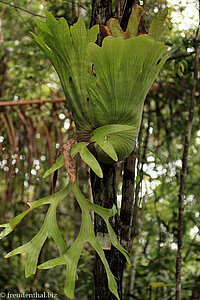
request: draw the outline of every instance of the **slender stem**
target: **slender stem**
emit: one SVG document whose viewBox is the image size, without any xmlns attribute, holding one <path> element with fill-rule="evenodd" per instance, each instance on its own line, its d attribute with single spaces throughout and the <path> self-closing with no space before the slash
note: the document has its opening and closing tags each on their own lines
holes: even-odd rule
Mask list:
<svg viewBox="0 0 200 300">
<path fill-rule="evenodd" d="M 35 13 L 23 8 L 8 2 L 4 1 L 2 1 L 0 0 L 0 4 L 1 3 L 5 4 L 16 9 L 18 9 L 34 16 L 42 17 L 43 18 L 47 18 L 45 16 L 38 14 Z"/>
<path fill-rule="evenodd" d="M 188 153 L 191 137 L 191 133 L 194 114 L 194 110 L 195 94 L 197 88 L 198 76 L 199 54 L 199 26 L 196 33 L 195 42 L 195 46 L 194 69 L 194 73 L 191 92 L 190 99 L 190 103 L 188 121 L 187 121 L 185 137 L 184 148 L 182 160 L 182 165 L 180 185 L 179 192 L 179 208 L 178 231 L 178 245 L 176 265 L 176 300 L 181 300 L 181 271 L 182 259 L 182 255 L 183 241 L 182 243 L 183 235 L 183 231 L 184 209 L 184 194 L 187 171 Z"/>
<path fill-rule="evenodd" d="M 13 106 L 26 105 L 39 104 L 43 104 L 47 102 L 66 102 L 66 98 L 57 98 L 53 99 L 45 99 L 33 100 L 17 101 L 0 101 L 0 107 L 3 106 Z"/>
</svg>

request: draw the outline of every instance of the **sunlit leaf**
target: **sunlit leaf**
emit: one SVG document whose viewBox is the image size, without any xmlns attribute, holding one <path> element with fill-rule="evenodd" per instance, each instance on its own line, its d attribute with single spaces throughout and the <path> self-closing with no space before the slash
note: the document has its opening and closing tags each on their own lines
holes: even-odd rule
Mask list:
<svg viewBox="0 0 200 300">
<path fill-rule="evenodd" d="M 161 163 L 164 163 L 163 159 L 159 156 L 161 155 L 157 155 L 159 154 L 157 153 L 151 149 L 149 148 L 146 149 L 151 152 L 153 155 L 154 153 L 154 157 L 155 156 L 159 159 Z"/>
<path fill-rule="evenodd" d="M 85 147 L 80 151 L 80 155 L 82 159 L 100 178 L 103 178 L 103 174 L 100 166 L 98 162 L 94 156 L 87 148 L 88 147 Z"/>
<path fill-rule="evenodd" d="M 140 177 L 138 174 L 136 177 L 136 184 L 138 184 L 139 183 L 141 178 Z"/>
<path fill-rule="evenodd" d="M 117 20 L 113 18 L 111 18 L 107 23 L 108 29 L 112 36 L 115 37 L 119 37 L 123 38 L 124 37 L 124 33 L 119 24 Z"/>
<path fill-rule="evenodd" d="M 132 11 L 125 34 L 125 38 L 129 38 L 136 37 L 138 34 L 138 29 L 141 17 L 142 17 L 143 13 L 143 7 L 136 4 L 135 6 L 134 4 Z"/>
</svg>

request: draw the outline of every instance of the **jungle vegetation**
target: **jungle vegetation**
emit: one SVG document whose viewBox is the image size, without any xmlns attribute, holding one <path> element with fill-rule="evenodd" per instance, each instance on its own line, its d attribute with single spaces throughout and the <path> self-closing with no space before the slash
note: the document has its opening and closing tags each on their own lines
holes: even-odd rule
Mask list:
<svg viewBox="0 0 200 300">
<path fill-rule="evenodd" d="M 122 245 L 129 252 L 131 264 L 126 263 L 122 254 L 127 255 L 120 245 L 115 243 L 114 233 L 110 235 L 116 247 L 104 251 L 112 272 L 117 279 L 119 299 L 200 299 L 199 248 L 199 178 L 200 142 L 198 98 L 199 94 L 198 46 L 199 42 L 198 21 L 185 30 L 172 21 L 173 11 L 183 15 L 189 4 L 198 15 L 198 2 L 172 5 L 169 1 L 160 1 L 139 1 L 145 12 L 139 24 L 140 40 L 148 33 L 152 20 L 168 7 L 168 13 L 162 38 L 168 50 L 166 61 L 144 100 L 144 109 L 138 108 L 137 116 L 140 110 L 139 125 L 131 137 L 134 142 L 131 146 L 133 150 L 122 154 L 117 149 L 116 153 L 122 161 L 110 164 L 98 148 L 100 167 L 93 159 L 92 170 L 88 168 L 88 152 L 82 139 L 82 148 L 75 149 L 73 153 L 79 152 L 83 160 L 79 162 L 79 185 L 68 196 L 68 201 L 61 201 L 55 213 L 54 204 L 50 202 L 50 210 L 46 205 L 28 213 L 14 231 L 1 241 L 1 268 L 0 283 L 1 291 L 13 293 L 47 293 L 56 294 L 57 299 L 65 299 L 64 286 L 66 274 L 62 265 L 46 271 L 38 269 L 35 274 L 25 280 L 24 271 L 26 267 L 26 275 L 33 272 L 27 269 L 27 258 L 23 250 L 21 255 L 10 257 L 6 260 L 3 256 L 17 248 L 29 242 L 42 227 L 46 214 L 50 216 L 48 223 L 49 233 L 53 232 L 55 227 L 49 211 L 54 211 L 60 231 L 66 243 L 57 241 L 61 253 L 73 245 L 81 227 L 81 210 L 85 197 L 91 199 L 97 204 L 111 210 L 114 203 L 116 205 L 110 216 L 117 212 L 110 223 Z M 61 191 L 70 192 L 65 186 L 69 178 L 64 167 L 44 178 L 44 173 L 54 164 L 67 140 L 76 139 L 75 124 L 80 123 L 89 128 L 89 122 L 83 120 L 78 104 L 73 108 L 70 102 L 74 94 L 64 93 L 58 77 L 50 62 L 42 53 L 30 33 L 41 35 L 41 29 L 35 30 L 36 18 L 38 27 L 46 20 L 44 9 L 57 19 L 63 17 L 70 27 L 83 17 L 86 29 L 95 28 L 90 36 L 92 42 L 95 42 L 94 33 L 100 27 L 102 32 L 98 37 L 97 43 L 101 46 L 104 35 L 112 30 L 112 24 L 106 28 L 106 22 L 114 16 L 121 25 L 122 31 L 126 30 L 134 1 L 37 1 L 21 0 L 17 3 L 0 1 L 0 41 L 1 45 L 0 64 L 0 201 L 1 224 L 10 222 L 13 218 L 30 207 L 26 204 Z M 77 270 L 78 278 L 75 289 L 75 299 L 117 299 L 109 290 L 107 284 L 107 278 L 101 261 L 89 243 L 84 244 Z M 59 256 L 59 251 L 51 236 L 41 244 L 41 251 L 38 255 L 38 265 Z M 95 233 L 101 239 L 106 230 L 97 215 L 92 213 L 90 217 L 94 222 Z M 91 123 L 97 122 L 99 126 L 111 124 L 107 118 L 101 123 L 107 112 L 103 110 L 100 114 L 94 112 L 90 115 Z M 101 84 L 107 84 L 102 75 L 100 84 L 95 86 L 93 78 L 89 83 L 91 97 Z M 89 52 L 92 57 L 95 73 L 96 52 L 101 51 L 98 45 L 92 45 Z M 113 159 L 115 155 L 111 148 L 106 148 Z M 97 133 L 93 140 L 102 144 Z M 119 83 L 117 95 L 123 94 Z M 131 125 L 124 117 L 124 126 Z M 102 216 L 103 212 L 95 208 L 97 213 Z M 108 135 L 112 133 L 113 128 L 108 128 Z M 76 69 L 77 75 L 81 68 L 80 64 Z M 130 147 L 130 141 L 126 140 L 126 146 Z M 86 91 L 80 90 L 87 99 Z M 120 52 L 119 45 L 114 50 Z M 22 106 L 18 101 L 26 101 Z M 78 205 L 74 197 L 79 198 Z M 69 78 L 74 78 L 72 73 Z M 147 82 L 143 82 L 143 88 Z M 102 93 L 101 87 L 98 93 Z"/>
</svg>

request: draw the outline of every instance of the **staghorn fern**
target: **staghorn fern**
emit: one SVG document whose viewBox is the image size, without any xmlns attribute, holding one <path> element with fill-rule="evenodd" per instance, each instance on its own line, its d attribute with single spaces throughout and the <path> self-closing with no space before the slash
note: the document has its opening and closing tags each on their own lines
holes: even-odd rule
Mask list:
<svg viewBox="0 0 200 300">
<path fill-rule="evenodd" d="M 162 42 L 158 41 L 163 32 L 163 27 L 162 23 L 166 16 L 166 9 L 162 12 L 161 16 L 153 21 L 149 31 L 149 35 L 145 34 L 137 36 L 139 22 L 142 15 L 142 7 L 135 6 L 125 33 L 123 32 L 115 19 L 111 19 L 108 23 L 108 28 L 113 36 L 109 36 L 104 39 L 101 48 L 94 43 L 97 37 L 100 26 L 96 25 L 87 32 L 83 19 L 80 18 L 77 23 L 69 28 L 67 23 L 63 17 L 57 21 L 51 14 L 47 13 L 47 22 L 37 20 L 37 35 L 33 34 L 35 40 L 39 46 L 51 61 L 57 72 L 59 77 L 67 100 L 75 122 L 78 141 L 87 143 L 94 142 L 97 158 L 99 162 L 107 163 L 115 161 L 121 160 L 129 155 L 133 149 L 138 134 L 145 97 L 157 75 L 168 57 L 167 55 L 161 58 L 168 48 Z M 118 131 L 116 125 L 120 126 Z"/>
<path fill-rule="evenodd" d="M 109 36 L 105 38 L 101 47 L 95 44 L 99 28 L 98 24 L 87 31 L 82 17 L 70 29 L 64 18 L 57 20 L 47 12 L 46 22 L 36 20 L 37 25 L 36 32 L 33 36 L 36 42 L 45 54 L 51 61 L 58 74 L 66 97 L 76 125 L 77 143 L 71 147 L 71 158 L 79 152 L 81 157 L 93 170 L 99 177 L 103 177 L 102 171 L 99 162 L 108 163 L 121 160 L 129 155 L 133 149 L 139 131 L 144 100 L 148 91 L 168 56 L 162 57 L 167 48 L 163 43 L 158 41 L 164 30 L 163 23 L 166 17 L 167 11 L 163 11 L 160 16 L 153 20 L 148 35 L 138 35 L 138 26 L 143 12 L 142 8 L 136 5 L 131 14 L 126 32 L 123 32 L 117 21 L 113 18 L 108 21 L 106 30 Z M 82 250 L 87 241 L 99 255 L 105 267 L 108 279 L 108 286 L 111 291 L 118 299 L 117 284 L 108 264 L 102 247 L 95 235 L 89 211 L 93 211 L 102 217 L 106 224 L 112 245 L 118 249 L 126 258 L 130 264 L 129 256 L 119 242 L 109 222 L 109 218 L 117 213 L 115 205 L 112 209 L 103 208 L 90 202 L 81 192 L 78 185 L 78 181 L 77 177 L 70 182 L 60 191 L 52 195 L 29 204 L 30 208 L 16 217 L 9 223 L 0 225 L 5 228 L 0 234 L 1 239 L 10 233 L 21 220 L 25 216 L 32 210 L 42 205 L 50 205 L 42 227 L 35 237 L 30 241 L 7 254 L 6 258 L 19 254 L 26 253 L 27 257 L 24 276 L 29 277 L 36 272 L 39 254 L 44 243 L 48 236 L 52 236 L 60 252 L 60 257 L 43 263 L 37 268 L 46 269 L 59 265 L 66 265 L 67 276 L 64 292 L 70 299 L 74 297 L 75 282 L 77 278 L 76 270 Z M 72 246 L 68 250 L 58 227 L 56 217 L 56 209 L 60 201 L 66 198 L 71 191 L 80 205 L 82 213 L 82 222 L 79 234 Z M 57 160 L 53 166 L 44 174 L 44 178 L 64 165 L 63 154 Z M 95 150 L 93 154 L 87 148 L 90 143 L 94 144 Z"/>
<path fill-rule="evenodd" d="M 119 299 L 117 288 L 117 284 L 108 264 L 103 250 L 95 235 L 89 211 L 91 210 L 100 215 L 106 223 L 112 245 L 118 249 L 126 258 L 130 264 L 130 260 L 128 255 L 117 239 L 115 234 L 109 222 L 109 218 L 115 215 L 117 211 L 115 206 L 111 209 L 103 208 L 90 202 L 81 192 L 78 186 L 78 181 L 76 180 L 73 184 L 70 182 L 60 191 L 53 195 L 36 201 L 29 204 L 30 208 L 14 218 L 10 223 L 0 225 L 0 227 L 6 227 L 1 233 L 0 236 L 1 239 L 10 233 L 21 220 L 25 216 L 32 210 L 42 205 L 48 204 L 50 205 L 42 227 L 35 237 L 30 241 L 24 245 L 19 247 L 8 253 L 5 257 L 6 258 L 19 254 L 26 253 L 27 255 L 25 270 L 25 275 L 27 278 L 36 272 L 37 265 L 39 254 L 46 239 L 50 236 L 53 238 L 60 252 L 60 257 L 46 262 L 38 266 L 39 269 L 47 269 L 59 265 L 66 265 L 67 272 L 66 276 L 67 276 L 66 282 L 64 290 L 66 295 L 71 298 L 74 298 L 75 281 L 77 276 L 76 273 L 77 266 L 83 247 L 87 241 L 93 247 L 100 257 L 105 267 L 108 279 L 109 288 L 115 296 Z M 82 222 L 79 234 L 72 246 L 68 250 L 59 230 L 56 219 L 56 211 L 57 205 L 72 191 L 78 202 L 82 211 Z"/>
</svg>

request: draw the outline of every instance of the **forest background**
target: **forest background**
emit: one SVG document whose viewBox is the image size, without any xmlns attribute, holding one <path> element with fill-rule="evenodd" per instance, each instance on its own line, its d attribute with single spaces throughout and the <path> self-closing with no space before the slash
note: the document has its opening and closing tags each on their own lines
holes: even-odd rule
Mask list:
<svg viewBox="0 0 200 300">
<path fill-rule="evenodd" d="M 145 27 L 147 28 L 152 18 L 167 5 L 169 9 L 167 28 L 163 39 L 169 47 L 169 58 L 146 98 L 141 128 L 136 151 L 136 191 L 138 215 L 132 230 L 133 243 L 131 253 L 132 267 L 127 265 L 124 275 L 123 285 L 124 299 L 173 299 L 176 287 L 176 267 L 179 211 L 179 193 L 187 122 L 189 113 L 194 74 L 195 38 L 198 22 L 198 1 L 179 1 L 173 4 L 169 1 L 147 1 L 142 3 L 145 7 Z M 64 16 L 71 25 L 78 17 L 83 16 L 88 28 L 90 23 L 92 10 L 91 1 L 21 1 L 0 2 L 0 100 L 8 105 L 0 107 L 0 202 L 0 222 L 5 223 L 27 208 L 27 201 L 33 201 L 52 193 L 53 183 L 52 177 L 42 180 L 43 173 L 53 164 L 64 141 L 74 134 L 73 123 L 57 76 L 49 61 L 45 58 L 32 39 L 30 31 L 34 31 L 34 21 L 36 17 L 44 18 L 44 9 L 48 10 L 56 17 Z M 199 196 L 200 160 L 199 91 L 197 87 L 194 96 L 194 113 L 189 152 L 187 159 L 187 175 L 183 201 L 184 207 L 182 269 L 182 299 L 200 299 L 200 264 L 199 245 L 200 241 L 199 228 L 200 207 Z M 30 239 L 40 229 L 45 213 L 44 209 L 39 209 L 37 213 L 29 214 L 15 230 L 0 245 L 1 257 L 0 291 L 15 293 L 49 292 L 57 295 L 57 299 L 66 299 L 63 290 L 65 273 L 61 266 L 47 271 L 38 271 L 35 276 L 28 279 L 24 278 L 24 256 L 18 256 L 5 260 L 3 255 Z M 93 271 L 94 252 L 88 245 L 82 254 L 78 271 L 79 279 L 76 286 L 76 299 L 94 299 Z M 73 198 L 68 203 L 63 202 L 59 207 L 59 215 L 58 222 L 69 247 L 79 231 L 81 221 L 80 212 Z M 39 259 L 41 263 L 59 254 L 51 239 L 46 242 Z M 80 182 L 84 193 L 90 197 L 91 191 L 87 180 L 89 169 L 83 164 L 81 169 Z M 117 185 L 119 206 L 121 201 L 123 164 L 118 163 L 117 168 L 118 180 Z M 66 180 L 67 174 L 62 169 L 58 176 L 56 188 L 60 189 Z M 37 100 L 34 104 L 18 105 L 10 105 L 10 101 L 17 103 L 21 100 Z M 51 99 L 51 101 L 44 102 L 40 99 Z M 113 1 L 113 12 L 115 9 L 116 1 Z M 187 11 L 191 12 L 186 16 Z"/>
</svg>

